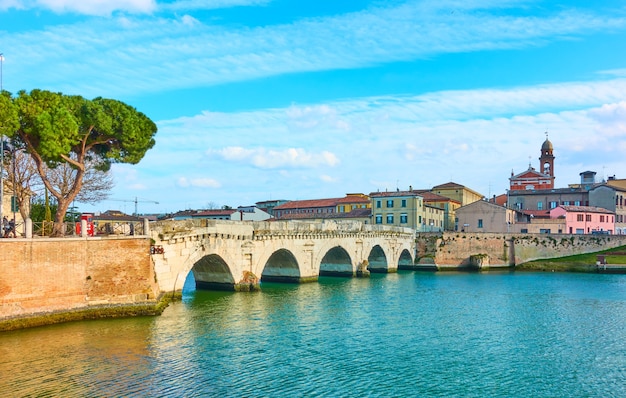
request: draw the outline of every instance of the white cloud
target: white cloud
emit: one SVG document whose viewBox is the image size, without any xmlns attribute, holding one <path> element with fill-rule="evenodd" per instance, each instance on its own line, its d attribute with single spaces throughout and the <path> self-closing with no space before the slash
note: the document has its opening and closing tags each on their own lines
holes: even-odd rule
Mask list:
<svg viewBox="0 0 626 398">
<path fill-rule="evenodd" d="M 326 175 L 321 175 L 320 178 L 323 182 L 333 183 L 338 181 L 338 178 L 332 176 Z"/>
<path fill-rule="evenodd" d="M 214 152 L 220 156 L 225 160 L 246 163 L 263 169 L 290 168 L 314 168 L 322 166 L 328 166 L 332 167 L 339 164 L 339 159 L 333 153 L 326 151 L 322 151 L 318 153 L 310 153 L 301 148 L 290 148 L 282 150 L 278 150 L 262 148 L 247 149 L 242 147 L 229 147 Z M 209 155 L 213 152 L 209 150 Z"/>
<path fill-rule="evenodd" d="M 0 2 L 0 10 L 7 10 L 13 8 L 21 10 L 30 9 L 46 9 L 58 13 L 76 13 L 97 16 L 105 16 L 117 11 L 132 13 L 150 13 L 155 10 L 156 6 L 155 0 L 30 0 L 22 1 L 4 0 Z"/>
<path fill-rule="evenodd" d="M 179 177 L 176 184 L 180 187 L 187 188 L 191 187 L 196 188 L 220 188 L 222 184 L 218 181 L 210 178 L 195 178 Z"/>
</svg>

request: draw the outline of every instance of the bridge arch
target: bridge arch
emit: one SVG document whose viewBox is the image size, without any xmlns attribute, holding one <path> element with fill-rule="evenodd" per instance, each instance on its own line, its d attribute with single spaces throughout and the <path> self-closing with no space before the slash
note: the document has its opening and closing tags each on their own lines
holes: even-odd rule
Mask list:
<svg viewBox="0 0 626 398">
<path fill-rule="evenodd" d="M 321 276 L 327 275 L 332 276 L 353 276 L 354 274 L 353 263 L 351 258 L 347 251 L 342 246 L 335 246 L 326 252 L 320 263 L 319 274 Z"/>
<path fill-rule="evenodd" d="M 384 273 L 388 272 L 388 264 L 387 257 L 384 251 L 381 246 L 377 244 L 372 247 L 368 256 L 368 271 L 376 273 Z"/>
<path fill-rule="evenodd" d="M 285 282 L 296 283 L 301 281 L 301 273 L 297 259 L 291 251 L 286 249 L 279 249 L 271 254 L 271 255 L 263 267 L 263 270 L 261 274 L 261 282 Z"/>
<path fill-rule="evenodd" d="M 196 284 L 196 288 L 200 289 L 215 290 L 233 290 L 235 284 L 235 280 L 228 265 L 221 256 L 214 254 L 209 254 L 199 259 L 191 268 Z"/>
<path fill-rule="evenodd" d="M 414 260 L 409 250 L 405 249 L 401 252 L 398 262 L 398 269 L 412 269 Z"/>
</svg>

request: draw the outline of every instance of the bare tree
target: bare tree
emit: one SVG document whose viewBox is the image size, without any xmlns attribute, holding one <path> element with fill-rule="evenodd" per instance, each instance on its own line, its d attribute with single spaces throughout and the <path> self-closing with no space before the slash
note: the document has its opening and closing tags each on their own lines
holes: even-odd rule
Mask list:
<svg viewBox="0 0 626 398">
<path fill-rule="evenodd" d="M 10 152 L 10 157 L 5 158 L 5 185 L 13 192 L 13 181 L 15 181 L 15 194 L 20 213 L 23 219 L 29 218 L 30 200 L 35 194 L 43 195 L 45 187 L 37 169 L 37 165 L 31 156 L 21 149 Z M 114 185 L 113 177 L 109 171 L 98 170 L 96 163 L 92 161 L 86 161 L 82 187 L 75 200 L 82 203 L 95 203 L 107 199 L 111 189 Z M 77 169 L 69 163 L 61 163 L 54 167 L 43 165 L 44 172 L 52 187 L 63 195 L 67 195 L 72 188 L 73 181 L 76 179 Z"/>
<path fill-rule="evenodd" d="M 20 214 L 23 220 L 29 217 L 30 207 L 30 198 L 39 190 L 43 187 L 37 171 L 35 163 L 30 156 L 20 149 L 13 149 L 5 152 L 4 163 L 4 167 L 5 175 L 3 179 L 5 186 L 15 197 Z"/>
<path fill-rule="evenodd" d="M 108 198 L 111 189 L 114 185 L 113 177 L 109 171 L 99 170 L 96 163 L 90 160 L 86 160 L 85 164 L 82 187 L 75 199 L 77 202 L 94 204 Z M 56 190 L 63 195 L 69 195 L 79 170 L 70 163 L 61 163 L 53 168 L 46 166 L 44 168 L 47 179 Z"/>
</svg>

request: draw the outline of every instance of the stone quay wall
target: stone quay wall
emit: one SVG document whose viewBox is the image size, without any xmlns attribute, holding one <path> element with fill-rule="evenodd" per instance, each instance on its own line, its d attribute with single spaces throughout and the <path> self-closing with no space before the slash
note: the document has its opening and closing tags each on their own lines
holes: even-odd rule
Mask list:
<svg viewBox="0 0 626 398">
<path fill-rule="evenodd" d="M 142 303 L 156 303 L 159 291 L 150 254 L 150 238 L 144 237 L 91 238 L 31 239 L 0 239 L 0 250 L 2 254 L 0 262 L 0 321 L 15 318 L 28 317 L 108 306 L 134 305 Z"/>
<path fill-rule="evenodd" d="M 432 263 L 441 268 L 468 267 L 474 266 L 469 256 L 486 255 L 487 265 L 493 267 L 506 267 L 534 260 L 563 257 L 565 256 L 595 252 L 619 246 L 626 245 L 626 235 L 579 235 L 482 233 L 446 232 L 442 234 L 419 234 L 417 238 L 417 257 L 419 262 L 425 264 Z"/>
</svg>

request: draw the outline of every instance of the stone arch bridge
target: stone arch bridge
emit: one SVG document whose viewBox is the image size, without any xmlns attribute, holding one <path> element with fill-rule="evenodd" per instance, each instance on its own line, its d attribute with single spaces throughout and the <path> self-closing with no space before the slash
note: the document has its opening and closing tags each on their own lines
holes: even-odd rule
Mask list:
<svg viewBox="0 0 626 398">
<path fill-rule="evenodd" d="M 412 266 L 415 256 L 415 233 L 414 229 L 364 224 L 360 222 L 320 222 L 316 223 L 298 222 L 247 222 L 212 220 L 185 220 L 181 221 L 164 221 L 149 224 L 152 241 L 151 254 L 158 284 L 161 292 L 181 291 L 187 276 L 192 271 L 198 288 L 226 290 L 257 290 L 261 281 L 286 282 L 301 282 L 316 281 L 320 275 L 355 276 L 367 276 L 371 272 L 396 272 L 399 266 Z"/>
</svg>

